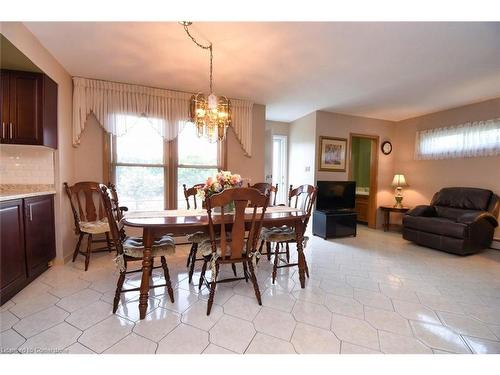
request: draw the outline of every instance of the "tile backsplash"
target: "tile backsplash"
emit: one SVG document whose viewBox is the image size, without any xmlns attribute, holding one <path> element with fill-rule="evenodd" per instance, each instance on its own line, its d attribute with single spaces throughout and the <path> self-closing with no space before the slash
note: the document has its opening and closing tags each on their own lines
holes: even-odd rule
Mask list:
<svg viewBox="0 0 500 375">
<path fill-rule="evenodd" d="M 54 151 L 50 149 L 36 146 L 6 145 L 0 145 L 0 184 L 43 184 L 54 185 L 55 181 L 54 176 Z"/>
</svg>

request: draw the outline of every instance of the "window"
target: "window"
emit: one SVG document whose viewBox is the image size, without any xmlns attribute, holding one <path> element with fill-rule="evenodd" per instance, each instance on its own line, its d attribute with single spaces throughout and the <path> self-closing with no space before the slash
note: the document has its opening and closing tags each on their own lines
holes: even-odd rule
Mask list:
<svg viewBox="0 0 500 375">
<path fill-rule="evenodd" d="M 500 119 L 495 119 L 491 120 L 468 123 L 451 127 L 426 130 L 417 132 L 416 140 L 415 155 L 416 159 L 444 159 L 466 157 L 491 156 L 500 155 Z"/>
<path fill-rule="evenodd" d="M 165 198 L 167 174 L 166 149 L 167 145 L 156 129 L 154 121 L 145 117 L 127 116 L 117 116 L 117 126 L 120 136 L 114 137 L 114 171 L 115 181 L 120 198 L 120 203 L 126 206 L 131 210 L 163 210 L 165 206 Z"/>
<path fill-rule="evenodd" d="M 177 208 L 186 208 L 186 203 L 183 191 L 183 184 L 189 187 L 199 183 L 203 183 L 207 177 L 213 175 L 218 171 L 220 164 L 220 152 L 218 143 L 211 143 L 205 138 L 199 138 L 196 134 L 196 126 L 192 123 L 186 123 L 183 128 L 179 133 L 177 147 L 178 151 L 177 156 L 178 163 L 177 170 Z"/>
<path fill-rule="evenodd" d="M 159 133 L 160 120 L 143 117 L 123 115 L 117 117 L 116 124 L 118 136 L 111 136 L 111 180 L 115 182 L 120 199 L 120 203 L 126 206 L 131 210 L 147 211 L 180 208 L 185 208 L 186 204 L 183 192 L 183 183 L 189 187 L 202 182 L 222 168 L 221 164 L 223 147 L 218 143 L 211 143 L 204 138 L 198 138 L 194 124 L 186 122 L 176 140 L 168 142 Z"/>
</svg>

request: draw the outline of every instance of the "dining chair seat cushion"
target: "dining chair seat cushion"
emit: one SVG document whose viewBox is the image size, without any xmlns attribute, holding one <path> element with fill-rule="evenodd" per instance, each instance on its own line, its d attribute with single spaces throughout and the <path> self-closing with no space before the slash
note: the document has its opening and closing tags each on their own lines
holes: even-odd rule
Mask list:
<svg viewBox="0 0 500 375">
<path fill-rule="evenodd" d="M 211 255 L 212 253 L 211 241 L 212 240 L 208 239 L 199 244 L 199 248 L 202 254 L 202 256 L 207 257 Z M 231 241 L 229 237 L 226 241 L 226 251 L 225 255 L 229 255 L 231 252 Z M 220 239 L 216 237 L 217 255 L 220 256 L 222 255 Z M 246 250 L 246 239 L 244 242 L 244 247 Z M 244 249 L 243 253 L 247 252 Z"/>
<path fill-rule="evenodd" d="M 80 231 L 83 232 L 91 234 L 100 234 L 105 233 L 110 231 L 109 223 L 108 222 L 107 218 L 103 218 L 103 219 L 88 222 L 82 221 L 79 222 Z"/>
<path fill-rule="evenodd" d="M 295 229 L 287 226 L 281 226 L 283 227 L 262 228 L 261 233 L 261 239 L 267 242 L 281 242 L 295 240 L 296 236 Z"/>
<path fill-rule="evenodd" d="M 294 229 L 286 226 L 281 226 L 283 227 L 263 228 L 261 231 L 261 239 L 267 242 L 296 242 L 296 234 Z M 309 239 L 309 236 L 303 236 L 303 247 L 305 248 Z"/>
<path fill-rule="evenodd" d="M 191 243 L 195 243 L 199 244 L 204 241 L 207 240 L 211 239 L 210 238 L 208 234 L 204 232 L 198 231 L 187 236 L 187 241 Z"/>
<path fill-rule="evenodd" d="M 174 254 L 175 252 L 175 242 L 173 238 L 167 235 L 163 235 L 160 239 L 155 240 L 152 247 L 152 256 L 155 257 Z M 143 239 L 139 237 L 127 237 L 123 242 L 123 251 L 125 255 L 135 258 L 142 258 L 144 249 Z"/>
</svg>

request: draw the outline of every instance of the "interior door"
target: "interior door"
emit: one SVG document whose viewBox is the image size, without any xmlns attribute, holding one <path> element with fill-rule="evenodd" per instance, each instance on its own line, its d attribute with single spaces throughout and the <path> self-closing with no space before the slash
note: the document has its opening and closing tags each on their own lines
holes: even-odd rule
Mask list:
<svg viewBox="0 0 500 375">
<path fill-rule="evenodd" d="M 55 257 L 54 217 L 53 200 L 53 196 L 42 196 L 42 197 L 25 198 L 25 213 L 26 249 L 29 278 L 35 277 L 47 268 L 47 263 Z"/>
<path fill-rule="evenodd" d="M 10 77 L 9 84 L 9 106 L 10 112 L 8 128 L 9 133 L 10 143 L 40 145 L 43 143 L 42 94 L 42 75 L 37 73 L 11 71 L 9 75 Z"/>
<path fill-rule="evenodd" d="M 272 180 L 272 184 L 274 185 L 278 184 L 278 192 L 276 200 L 277 204 L 288 204 L 287 197 L 288 197 L 287 180 L 287 137 L 282 135 L 273 135 L 273 157 Z"/>
<path fill-rule="evenodd" d="M 1 287 L 0 298 L 2 304 L 9 299 L 19 290 L 23 287 L 27 279 L 27 273 L 25 261 L 24 231 L 23 218 L 22 199 L 0 203 L 0 235 L 1 239 L 0 248 L 0 274 L 0 289 Z"/>
</svg>

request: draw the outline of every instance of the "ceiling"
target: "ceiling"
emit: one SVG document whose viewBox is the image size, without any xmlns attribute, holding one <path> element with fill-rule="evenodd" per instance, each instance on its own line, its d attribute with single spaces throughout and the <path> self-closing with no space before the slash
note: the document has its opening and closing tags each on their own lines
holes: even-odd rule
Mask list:
<svg viewBox="0 0 500 375">
<path fill-rule="evenodd" d="M 401 120 L 440 110 L 500 96 L 500 23 L 419 23 L 265 22 L 194 22 L 191 31 L 199 41 L 211 40 L 214 45 L 214 88 L 216 93 L 234 98 L 249 99 L 267 106 L 267 120 L 291 121 L 316 110 L 323 110 L 389 120 Z M 25 25 L 72 75 L 153 86 L 193 92 L 208 90 L 208 53 L 194 45 L 179 24 L 174 22 L 87 22 L 30 22 Z"/>
</svg>

